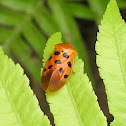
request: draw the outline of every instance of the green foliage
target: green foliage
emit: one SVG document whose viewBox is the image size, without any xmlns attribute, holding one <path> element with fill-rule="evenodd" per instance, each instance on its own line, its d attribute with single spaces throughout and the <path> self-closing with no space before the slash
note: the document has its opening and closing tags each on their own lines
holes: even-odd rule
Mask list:
<svg viewBox="0 0 126 126">
<path fill-rule="evenodd" d="M 9 55 L 21 63 L 21 65 L 25 68 L 27 72 L 31 74 L 34 80 L 40 83 L 40 79 L 41 57 L 44 50 L 44 54 L 43 56 L 46 61 L 47 59 L 54 48 L 53 45 L 61 42 L 61 34 L 56 32 L 62 31 L 63 38 L 63 42 L 72 43 L 79 53 L 79 57 L 85 62 L 84 72 L 88 74 L 91 79 L 92 83 L 94 83 L 94 80 L 90 71 L 90 69 L 87 54 L 84 43 L 76 22 L 75 18 L 80 18 L 86 20 L 92 20 L 99 24 L 103 14 L 109 1 L 110 0 L 84 0 L 87 2 L 87 6 L 79 3 L 83 0 L 50 0 L 44 2 L 41 0 L 0 0 L 0 43 L 3 47 L 4 51 Z M 125 109 L 125 74 L 125 38 L 126 29 L 124 21 L 120 17 L 117 6 L 113 0 L 109 5 L 100 27 L 100 32 L 98 35 L 98 41 L 96 45 L 96 50 L 99 55 L 97 57 L 97 63 L 100 68 L 99 68 L 101 76 L 104 79 L 107 95 L 109 102 L 108 101 L 110 112 L 114 115 L 115 121 L 111 124 L 120 125 L 124 125 L 125 115 L 124 111 Z M 87 75 L 83 74 L 83 62 L 75 56 L 75 65 L 74 70 L 75 74 L 71 75 L 71 77 L 65 87 L 56 93 L 52 94 L 48 93 L 47 96 L 48 100 L 51 104 L 51 111 L 53 112 L 56 124 L 65 124 L 61 121 L 65 121 L 74 125 L 73 117 L 76 125 L 107 125 L 104 117 L 98 106 L 96 96 L 95 96 L 90 83 L 88 79 Z M 5 95 L 0 92 L 0 96 L 3 100 L 2 107 L 9 105 L 9 110 L 12 106 L 7 103 L 6 98 L 6 91 L 2 91 Z M 117 0 L 118 6 L 122 9 L 126 8 L 126 0 Z M 17 81 L 17 85 L 12 87 L 16 90 L 16 86 L 18 87 L 19 82 L 23 83 L 17 80 L 8 87 L 7 88 L 7 92 L 10 88 L 12 91 L 11 85 L 14 85 Z M 12 118 L 8 113 L 8 122 L 0 121 L 0 126 L 3 123 L 8 123 Z M 48 37 L 55 33 L 57 33 L 51 37 L 46 45 L 46 41 Z M 39 113 L 42 118 L 46 118 L 41 113 L 38 108 Z M 8 64 L 7 67 L 3 68 L 1 67 L 0 69 L 11 68 Z M 20 69 L 19 65 L 16 65 L 17 71 Z M 20 120 L 21 113 L 17 113 Z M 4 65 L 4 61 L 0 62 L 0 64 Z M 0 84 L 3 84 L 1 79 L 0 75 Z M 0 118 L 1 119 L 5 118 L 2 115 Z M 12 61 L 9 60 L 9 63 L 12 64 Z M 11 71 L 13 74 L 9 76 L 16 75 Z M 1 53 L 0 57 L 2 57 L 3 53 Z M 97 117 L 93 114 L 97 113 Z M 116 92 L 121 89 L 121 92 Z M 62 104 L 60 104 L 64 102 L 65 106 Z M 45 122 L 48 123 L 47 118 Z M 77 79 L 73 79 L 74 76 Z M 35 102 L 36 106 L 37 104 L 36 100 Z M 0 114 L 6 109 L 4 108 L 2 112 Z M 32 122 L 26 122 L 30 124 Z M 45 6 L 45 2 L 46 4 L 48 7 Z M 30 90 L 29 87 L 26 89 Z M 46 46 L 45 50 L 43 48 Z M 38 114 L 38 119 L 40 117 Z M 21 120 L 26 120 L 27 118 Z M 3 86 L 1 89 L 3 90 Z M 11 97 L 15 96 L 15 94 Z M 23 111 L 23 107 L 21 110 Z M 119 83 L 120 85 L 116 84 Z"/>
<path fill-rule="evenodd" d="M 55 47 L 54 48 L 54 44 L 62 43 L 61 37 L 61 33 L 59 32 L 57 33 L 56 33 L 49 38 L 46 44 L 46 49 L 45 47 L 43 56 L 45 61 L 47 61 L 53 51 Z"/>
<path fill-rule="evenodd" d="M 93 12 L 94 12 L 96 17 L 95 20 L 99 25 L 100 20 L 101 20 L 106 8 L 109 1 L 110 0 L 92 0 L 94 1 L 90 0 L 86 0 L 89 2 L 89 6 Z M 124 0 L 117 0 L 119 7 L 122 9 L 126 8 L 126 1 Z"/>
<path fill-rule="evenodd" d="M 97 22 L 98 25 L 100 21 L 101 20 L 104 13 L 107 5 L 109 1 L 110 0 L 84 0 L 89 4 L 85 6 L 85 5 L 80 4 L 80 2 L 85 1 L 83 0 L 59 0 L 62 1 L 62 6 L 66 9 L 67 13 L 70 13 L 71 15 L 72 16 L 78 18 L 90 20 L 93 20 Z M 124 0 L 117 0 L 118 5 L 120 9 L 125 9 L 126 7 L 126 1 Z"/>
<path fill-rule="evenodd" d="M 108 102 L 110 113 L 114 116 L 114 120 L 111 124 L 111 126 L 125 126 L 126 124 L 126 105 L 125 107 L 126 103 L 126 25 L 124 21 L 120 15 L 119 10 L 115 1 L 116 0 L 111 0 L 107 7 L 107 9 L 105 13 L 102 22 L 101 20 L 101 24 L 99 27 L 99 32 L 97 38 L 98 40 L 96 44 L 97 58 L 97 64 L 99 68 L 100 75 L 103 80 L 104 81 L 107 95 Z"/>
<path fill-rule="evenodd" d="M 40 75 L 39 70 L 41 66 L 41 61 L 40 63 L 41 58 L 46 42 L 47 38 L 54 33 L 57 32 L 61 31 L 61 32 L 64 37 L 63 39 L 65 43 L 66 42 L 72 43 L 76 49 L 77 49 L 80 54 L 79 56 L 84 62 L 85 60 L 85 72 L 87 72 L 93 84 L 95 83 L 89 66 L 90 66 L 88 59 L 87 54 L 83 40 L 76 23 L 75 18 L 80 18 L 84 19 L 93 20 L 97 22 L 98 23 L 102 16 L 109 0 L 97 0 L 91 1 L 93 0 L 87 0 L 89 6 L 80 5 L 79 1 L 77 0 L 76 1 L 72 0 L 50 0 L 46 1 L 48 8 L 44 6 L 44 3 L 40 0 L 1 0 L 0 3 L 0 42 L 2 45 L 4 50 L 8 55 L 16 57 L 17 59 L 35 79 L 36 80 L 40 83 Z M 118 0 L 118 2 L 121 8 L 122 8 L 126 7 L 126 4 L 124 0 Z M 19 46 L 17 41 L 20 41 Z M 26 53 L 28 54 L 26 57 Z"/>
<path fill-rule="evenodd" d="M 45 37 L 44 37 L 33 22 L 32 20 L 32 16 L 40 5 L 40 2 L 38 5 L 37 1 L 31 0 L 32 1 L 26 0 L 27 1 L 14 0 L 8 1 L 10 0 L 2 0 L 1 2 L 0 0 L 1 5 L 0 12 L 0 24 L 2 24 L 2 27 L 0 27 L 0 42 L 2 45 L 5 52 L 8 53 L 8 56 L 11 52 L 15 57 L 19 58 L 18 59 L 34 78 L 39 82 L 40 82 L 40 71 L 41 63 L 40 65 L 42 51 L 44 48 L 46 41 Z M 33 54 L 34 52 L 34 56 Z"/>
<path fill-rule="evenodd" d="M 81 18 L 91 20 L 96 20 L 96 16 L 94 12 L 88 7 L 84 5 L 75 3 L 70 3 L 72 4 L 66 4 L 62 7 L 66 7 L 65 8 L 67 11 L 69 13 L 73 16 L 79 18 Z"/>
<path fill-rule="evenodd" d="M 63 34 L 64 38 L 64 42 L 69 42 L 73 44 L 76 48 L 80 54 L 79 56 L 85 61 L 85 70 L 90 76 L 92 79 L 88 59 L 83 41 L 76 23 L 74 17 L 69 13 L 67 8 L 64 8 L 64 6 L 67 2 L 68 1 L 56 0 L 50 0 L 46 3 L 49 7 L 50 8 L 46 8 L 41 0 L 10 0 L 1 0 L 0 3 L 0 23 L 2 27 L 0 27 L 0 42 L 2 45 L 5 52 L 9 55 L 12 53 L 18 60 L 39 83 L 40 81 L 40 75 L 39 71 L 41 64 L 40 59 L 41 61 L 41 55 L 43 52 L 46 42 L 47 38 L 52 34 L 59 31 Z M 91 12 L 87 7 L 87 11 L 90 11 L 90 14 L 86 12 L 85 13 L 90 19 L 92 15 L 92 10 Z M 80 5 L 74 8 L 80 8 L 80 12 L 81 10 Z M 82 10 L 85 11 L 85 8 L 84 10 L 82 6 Z M 79 14 L 78 11 L 77 14 Z M 63 2 L 64 4 L 61 3 Z"/>
<path fill-rule="evenodd" d="M 83 61 L 76 56 L 75 59 L 74 70 L 73 68 L 74 74 L 72 74 L 67 83 L 65 86 L 58 91 L 53 93 L 50 92 L 46 93 L 48 103 L 49 103 L 52 114 L 53 112 L 54 117 L 54 121 L 57 126 L 81 126 L 86 125 L 84 126 L 89 126 L 93 125 L 94 126 L 98 126 L 102 125 L 103 126 L 107 126 L 106 118 L 104 116 L 98 105 L 97 98 L 95 95 L 90 82 L 86 74 L 83 74 L 84 70 L 84 65 Z M 51 54 L 54 48 L 54 45 L 57 44 L 57 40 L 60 44 L 61 42 L 61 34 L 59 33 L 55 33 L 55 34 L 51 36 L 46 45 L 46 47 L 44 51 L 44 60 L 47 60 Z"/>
<path fill-rule="evenodd" d="M 46 116 L 44 116 L 40 109 L 38 105 L 38 102 L 30 87 L 29 86 L 29 81 L 25 74 L 24 76 L 23 73 L 23 69 L 19 66 L 21 65 L 17 64 L 15 66 L 14 62 L 5 55 L 4 54 L 1 47 L 0 48 L 0 126 L 20 126 L 18 125 L 25 126 L 36 126 L 34 125 L 41 126 L 50 126 L 49 121 Z"/>
</svg>

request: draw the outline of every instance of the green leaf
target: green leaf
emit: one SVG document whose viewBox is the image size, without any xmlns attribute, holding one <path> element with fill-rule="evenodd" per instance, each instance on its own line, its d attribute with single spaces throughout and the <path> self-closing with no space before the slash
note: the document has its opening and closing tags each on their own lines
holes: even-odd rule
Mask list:
<svg viewBox="0 0 126 126">
<path fill-rule="evenodd" d="M 54 45 L 60 43 L 62 43 L 61 38 L 61 34 L 62 33 L 58 32 L 56 33 L 50 37 L 46 44 L 46 49 L 45 47 L 43 56 L 45 61 L 47 61 L 49 57 L 53 51 L 54 49 Z"/>
<path fill-rule="evenodd" d="M 107 9 L 105 13 L 102 22 L 101 20 L 101 24 L 99 27 L 99 32 L 97 38 L 98 42 L 97 40 L 96 44 L 97 60 L 97 64 L 99 68 L 100 75 L 103 80 L 104 81 L 107 95 L 108 102 L 110 113 L 114 116 L 114 120 L 111 125 L 112 126 L 125 126 L 126 124 L 126 110 L 126 84 L 126 25 L 120 14 L 115 0 L 111 0 L 107 7 Z"/>
<path fill-rule="evenodd" d="M 34 24 L 35 23 L 33 23 L 31 21 L 27 22 L 24 26 L 23 31 L 22 29 L 24 37 L 28 40 L 27 41 L 38 55 L 40 57 L 41 57 L 41 53 L 42 54 L 46 43 L 46 39 L 45 38 L 40 32 Z M 33 30 L 30 30 L 31 29 Z"/>
<path fill-rule="evenodd" d="M 125 9 L 126 7 L 126 1 L 124 0 L 117 0 L 118 7 L 121 9 Z"/>
<path fill-rule="evenodd" d="M 44 116 L 38 105 L 38 102 L 29 85 L 29 81 L 26 75 L 25 76 L 23 70 L 19 64 L 17 64 L 15 65 L 13 61 L 6 56 L 2 50 L 1 46 L 0 48 L 0 102 L 1 100 L 0 107 L 0 126 L 36 126 L 34 125 L 41 126 L 50 126 L 49 121 L 46 116 Z"/>
<path fill-rule="evenodd" d="M 0 43 L 6 42 L 6 38 L 9 38 L 7 37 L 11 35 L 11 30 L 7 30 L 3 28 L 0 28 Z"/>
<path fill-rule="evenodd" d="M 32 11 L 34 7 L 36 7 L 38 1 L 36 0 L 1 0 L 0 3 L 10 8 L 13 8 L 14 10 L 23 11 L 31 12 Z"/>
<path fill-rule="evenodd" d="M 67 83 L 68 84 L 65 84 L 63 88 L 62 88 L 56 92 L 51 93 L 51 92 L 46 93 L 47 100 L 50 105 L 50 109 L 54 116 L 54 121 L 57 126 L 101 126 L 107 126 L 106 118 L 104 116 L 101 110 L 100 109 L 98 104 L 96 95 L 95 95 L 90 82 L 86 74 L 83 74 L 84 66 L 84 64 L 80 58 L 79 60 L 77 55 L 75 58 L 74 70 L 73 68 L 74 74 L 71 75 Z M 44 51 L 44 59 L 47 60 L 51 54 L 54 48 L 54 45 L 59 43 L 61 42 L 61 34 L 59 33 L 55 33 L 55 34 L 51 36 L 46 45 L 46 47 Z"/>
<path fill-rule="evenodd" d="M 94 12 L 88 7 L 81 4 L 70 3 L 69 5 L 68 3 L 63 6 L 67 11 L 69 13 L 73 16 L 79 18 L 81 18 L 91 20 L 96 20 L 96 16 Z"/>
<path fill-rule="evenodd" d="M 36 23 L 36 21 L 32 19 L 32 14 L 33 16 L 35 12 L 36 13 L 38 8 L 41 8 L 41 5 L 39 1 L 33 0 L 27 0 L 23 1 L 17 0 L 4 0 L 0 1 L 1 6 L 0 11 L 0 23 L 2 27 L 0 27 L 0 43 L 2 43 L 3 48 L 6 53 L 11 56 L 10 51 L 16 58 L 14 59 L 18 59 L 18 60 L 28 71 L 35 80 L 40 83 L 40 73 L 41 59 L 41 55 L 43 52 L 46 42 L 46 38 L 42 32 L 41 31 L 41 30 Z"/>
<path fill-rule="evenodd" d="M 22 64 L 24 63 L 24 67 L 33 75 L 38 82 L 40 82 L 40 70 L 41 66 L 40 61 L 37 61 L 39 60 L 35 58 L 37 57 L 32 57 L 31 59 L 31 56 L 30 56 L 32 52 L 31 48 L 19 37 L 18 37 L 14 39 L 16 40 L 14 41 L 13 42 L 11 47 L 13 51 L 13 52 L 16 57 L 20 57 L 20 59 L 19 59 Z"/>
<path fill-rule="evenodd" d="M 17 26 L 20 22 L 21 24 L 21 22 L 24 18 L 25 16 L 21 14 L 14 13 L 14 11 L 12 11 L 8 10 L 3 7 L 1 7 L 0 10 L 0 23 L 5 25 L 12 26 Z"/>
<path fill-rule="evenodd" d="M 108 3 L 109 3 L 109 0 L 95 0 L 91 1 L 93 0 L 88 0 L 89 5 L 92 11 L 95 13 L 96 19 L 97 24 L 99 24 L 101 19 L 102 19 L 102 17 L 104 13 Z M 119 8 L 124 9 L 126 8 L 126 1 L 124 0 L 117 0 L 117 2 L 119 6 Z"/>
<path fill-rule="evenodd" d="M 40 61 L 41 53 L 42 55 L 45 46 L 46 40 L 49 36 L 57 32 L 62 31 L 63 35 L 64 42 L 69 42 L 73 44 L 80 54 L 79 56 L 85 61 L 85 70 L 88 74 L 94 84 L 95 83 L 91 72 L 89 63 L 85 46 L 74 17 L 69 14 L 68 13 L 68 9 L 64 8 L 61 3 L 67 4 L 65 3 L 69 1 L 67 0 L 61 2 L 61 1 L 52 0 L 47 2 L 48 6 L 47 8 L 42 0 L 0 0 L 0 6 L 1 4 L 0 13 L 0 43 L 2 43 L 3 48 L 6 53 L 11 56 L 10 52 L 14 53 L 14 57 L 16 55 L 17 60 L 20 61 L 23 66 L 26 66 L 26 68 L 31 75 L 37 80 L 36 76 L 34 76 L 33 72 L 28 64 L 36 64 L 36 61 L 39 62 L 39 67 L 41 63 Z M 21 58 L 18 54 L 17 55 L 14 47 L 12 47 L 14 42 L 15 42 L 17 37 L 22 40 L 23 44 L 25 43 L 30 49 L 31 53 L 27 56 L 30 60 L 21 60 Z M 20 52 L 24 50 L 22 46 L 20 48 Z M 27 57 L 23 56 L 25 53 L 23 54 L 19 54 L 24 57 Z M 27 61 L 27 66 L 26 64 Z"/>
<path fill-rule="evenodd" d="M 104 12 L 107 4 L 109 0 L 95 0 L 91 1 L 93 0 L 88 0 L 89 4 L 89 5 L 91 9 L 95 14 L 97 18 L 96 22 L 99 24 L 99 22 L 102 18 Z"/>
<path fill-rule="evenodd" d="M 43 31 L 49 36 L 52 34 L 53 34 L 58 31 L 59 31 L 59 28 L 56 22 L 51 13 L 50 11 L 49 13 L 49 10 L 43 6 L 39 7 L 41 8 L 37 8 L 36 13 L 34 13 L 34 17 L 39 26 L 42 30 Z"/>
</svg>

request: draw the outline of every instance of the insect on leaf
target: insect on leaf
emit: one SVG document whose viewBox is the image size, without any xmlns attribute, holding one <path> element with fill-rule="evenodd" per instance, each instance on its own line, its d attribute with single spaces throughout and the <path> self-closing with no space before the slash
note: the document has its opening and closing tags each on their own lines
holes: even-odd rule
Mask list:
<svg viewBox="0 0 126 126">
<path fill-rule="evenodd" d="M 98 104 L 96 95 L 95 95 L 90 82 L 86 74 L 83 74 L 84 68 L 84 64 L 81 59 L 78 58 L 78 56 L 75 56 L 74 69 L 73 67 L 74 74 L 72 74 L 66 84 L 59 90 L 53 93 L 49 92 L 46 93 L 47 100 L 50 106 L 50 109 L 54 116 L 54 123 L 58 126 L 84 126 L 82 125 L 89 126 L 98 126 L 102 125 L 103 126 L 107 126 L 106 118 L 104 116 Z M 44 52 L 44 59 L 48 59 L 54 49 L 54 45 L 60 43 L 61 43 L 61 34 L 59 33 L 54 33 L 48 41 Z"/>
</svg>

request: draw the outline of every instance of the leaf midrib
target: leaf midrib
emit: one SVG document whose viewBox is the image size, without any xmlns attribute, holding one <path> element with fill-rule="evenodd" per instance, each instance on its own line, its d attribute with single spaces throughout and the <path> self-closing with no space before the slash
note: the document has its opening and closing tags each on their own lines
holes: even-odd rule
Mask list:
<svg viewBox="0 0 126 126">
<path fill-rule="evenodd" d="M 117 40 L 116 35 L 117 37 L 114 24 L 117 24 L 115 23 L 112 24 L 114 38 L 115 39 L 115 43 L 117 50 L 117 56 L 119 60 L 119 65 L 121 72 L 124 83 L 126 85 L 125 75 L 124 72 L 123 68 L 121 64 L 122 64 L 121 54 L 119 48 L 118 47 Z M 115 15 L 113 15 L 114 18 L 112 19 L 115 19 Z M 112 21 L 115 22 L 115 20 Z M 122 23 L 122 22 L 121 21 L 121 23 Z"/>
<path fill-rule="evenodd" d="M 80 126 L 83 126 L 83 123 L 82 123 L 80 115 L 77 109 L 77 107 L 73 96 L 70 88 L 69 83 L 67 83 L 67 87 L 68 93 L 72 102 L 72 104 L 73 104 L 76 115 L 78 121 Z"/>
</svg>

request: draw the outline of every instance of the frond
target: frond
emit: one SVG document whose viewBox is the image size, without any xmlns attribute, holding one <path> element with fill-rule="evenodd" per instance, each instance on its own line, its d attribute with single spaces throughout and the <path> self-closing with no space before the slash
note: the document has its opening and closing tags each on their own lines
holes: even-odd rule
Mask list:
<svg viewBox="0 0 126 126">
<path fill-rule="evenodd" d="M 110 113 L 114 116 L 114 120 L 111 125 L 116 126 L 125 126 L 126 124 L 126 111 L 125 113 L 126 108 L 125 103 L 126 105 L 126 25 L 120 14 L 115 0 L 111 0 L 107 7 L 107 9 L 105 13 L 102 22 L 101 20 L 101 24 L 99 27 L 99 32 L 97 38 L 98 42 L 97 40 L 96 44 L 97 60 L 97 64 L 99 68 L 100 75 L 103 80 L 104 81 L 107 95 L 108 102 Z"/>
<path fill-rule="evenodd" d="M 57 126 L 98 126 L 102 125 L 103 126 L 107 126 L 106 118 L 104 116 L 98 104 L 96 95 L 95 95 L 90 82 L 86 74 L 83 74 L 84 69 L 84 65 L 83 61 L 76 56 L 75 59 L 74 70 L 73 68 L 74 74 L 71 75 L 66 85 L 58 91 L 53 93 L 46 93 L 48 103 L 50 104 L 50 109 L 54 116 L 54 121 Z M 50 55 L 54 48 L 54 46 L 58 41 L 60 44 L 61 40 L 61 34 L 59 33 L 55 33 L 57 34 L 52 35 L 50 39 L 48 40 L 44 53 L 44 59 L 48 59 Z"/>
<path fill-rule="evenodd" d="M 26 75 L 25 76 L 23 70 L 19 64 L 17 64 L 15 65 L 13 61 L 6 56 L 2 50 L 1 46 L 0 48 L 0 126 L 42 126 L 50 126 L 49 121 L 47 117 L 43 115 L 43 114 L 39 107 L 38 102 L 29 85 L 29 81 Z"/>
</svg>

